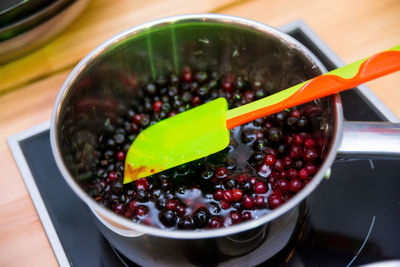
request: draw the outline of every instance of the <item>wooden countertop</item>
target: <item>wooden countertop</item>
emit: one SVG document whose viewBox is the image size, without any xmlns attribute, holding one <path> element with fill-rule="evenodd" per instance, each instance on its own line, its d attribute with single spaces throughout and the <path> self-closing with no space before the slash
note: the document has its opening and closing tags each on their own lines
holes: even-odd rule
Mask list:
<svg viewBox="0 0 400 267">
<path fill-rule="evenodd" d="M 51 110 L 60 87 L 70 71 L 80 59 L 104 40 L 127 28 L 152 19 L 178 14 L 208 12 L 228 14 L 250 18 L 277 27 L 298 19 L 304 20 L 346 64 L 379 51 L 400 44 L 400 0 L 339 0 L 335 1 L 313 0 L 213 0 L 196 1 L 174 0 L 133 1 L 127 0 L 92 0 L 82 15 L 58 37 L 40 49 L 20 59 L 0 67 L 0 168 L 1 172 L 0 187 L 0 266 L 56 266 L 57 262 L 25 186 L 7 145 L 6 137 L 50 119 Z M 400 72 L 368 83 L 369 88 L 400 118 L 400 88 Z"/>
</svg>

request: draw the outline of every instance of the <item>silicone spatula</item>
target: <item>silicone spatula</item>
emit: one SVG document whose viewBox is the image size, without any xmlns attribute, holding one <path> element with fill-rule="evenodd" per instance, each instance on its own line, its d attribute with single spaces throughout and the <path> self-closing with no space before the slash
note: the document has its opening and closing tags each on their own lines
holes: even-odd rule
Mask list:
<svg viewBox="0 0 400 267">
<path fill-rule="evenodd" d="M 227 147 L 230 140 L 229 130 L 235 127 L 270 114 L 351 88 L 395 71 L 400 70 L 400 44 L 398 46 L 321 75 L 272 95 L 231 110 L 227 109 L 227 102 L 224 98 L 220 98 L 194 108 L 159 122 L 147 128 L 139 134 L 132 144 L 127 154 L 125 163 L 124 184 L 162 171 L 215 153 Z"/>
</svg>

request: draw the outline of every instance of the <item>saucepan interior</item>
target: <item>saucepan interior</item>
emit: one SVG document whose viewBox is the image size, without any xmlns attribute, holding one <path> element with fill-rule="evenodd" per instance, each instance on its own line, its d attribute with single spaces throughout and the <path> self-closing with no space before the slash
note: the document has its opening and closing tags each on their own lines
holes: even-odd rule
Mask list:
<svg viewBox="0 0 400 267">
<path fill-rule="evenodd" d="M 133 222 L 101 206 L 82 189 L 80 181 L 94 178 L 93 169 L 98 162 L 99 136 L 106 131 L 109 124 L 119 119 L 128 105 L 143 106 L 143 86 L 161 77 L 166 77 L 174 73 L 180 75 L 183 67 L 189 66 L 194 70 L 204 70 L 222 75 L 230 74 L 244 76 L 249 82 L 265 89 L 268 94 L 274 93 L 325 72 L 323 66 L 306 48 L 290 37 L 274 29 L 262 24 L 241 18 L 211 14 L 203 14 L 173 17 L 154 21 L 131 29 L 116 36 L 99 46 L 80 62 L 67 79 L 56 101 L 51 123 L 51 144 L 56 161 L 66 181 L 80 198 L 103 217 L 123 228 L 162 237 L 190 239 L 216 237 L 240 232 L 260 226 L 276 218 L 295 207 L 315 189 L 330 166 L 336 154 L 336 149 L 340 136 L 342 119 L 340 99 L 337 95 L 321 99 L 305 105 L 299 109 L 314 109 L 318 114 L 313 126 L 314 134 L 325 140 L 323 151 L 325 161 L 310 183 L 285 204 L 260 218 L 222 229 L 197 231 L 169 231 Z"/>
</svg>

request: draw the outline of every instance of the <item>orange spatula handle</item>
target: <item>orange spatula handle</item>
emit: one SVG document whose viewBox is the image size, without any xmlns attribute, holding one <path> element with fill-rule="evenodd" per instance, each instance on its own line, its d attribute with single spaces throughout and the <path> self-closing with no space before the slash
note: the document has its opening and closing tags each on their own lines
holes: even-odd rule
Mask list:
<svg viewBox="0 0 400 267">
<path fill-rule="evenodd" d="M 396 71 L 400 70 L 400 45 L 385 51 L 381 52 L 370 57 L 366 58 L 324 74 L 302 83 L 294 86 L 275 94 L 237 108 L 227 111 L 227 128 L 231 129 L 235 127 L 273 113 L 323 97 L 345 90 L 350 89 L 368 81 L 372 80 Z"/>
</svg>

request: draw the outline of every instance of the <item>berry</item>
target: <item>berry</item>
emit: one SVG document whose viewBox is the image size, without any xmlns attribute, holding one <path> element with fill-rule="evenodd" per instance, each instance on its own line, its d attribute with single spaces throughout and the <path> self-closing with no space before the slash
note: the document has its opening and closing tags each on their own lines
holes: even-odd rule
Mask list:
<svg viewBox="0 0 400 267">
<path fill-rule="evenodd" d="M 217 189 L 214 193 L 213 195 L 215 200 L 221 200 L 223 198 L 224 194 L 224 190 L 222 189 Z"/>
<path fill-rule="evenodd" d="M 269 166 L 271 166 L 275 165 L 276 161 L 276 157 L 275 156 L 270 154 L 266 154 L 264 157 L 264 163 L 268 165 Z"/>
<path fill-rule="evenodd" d="M 296 192 L 297 192 L 301 189 L 302 185 L 300 180 L 296 178 L 294 179 L 293 179 L 289 182 L 289 186 L 288 187 L 289 191 Z"/>
<path fill-rule="evenodd" d="M 243 195 L 243 194 L 242 190 L 238 189 L 234 188 L 236 189 L 232 189 L 233 197 L 233 201 L 240 201 L 242 199 Z"/>
<path fill-rule="evenodd" d="M 290 168 L 287 173 L 288 174 L 288 178 L 291 179 L 293 179 L 297 177 L 297 172 L 294 168 Z"/>
<path fill-rule="evenodd" d="M 163 102 L 161 101 L 154 101 L 152 107 L 153 105 L 153 111 L 156 113 L 160 112 L 161 108 L 163 104 Z"/>
<path fill-rule="evenodd" d="M 307 148 L 315 147 L 316 143 L 314 139 L 308 138 L 306 140 L 305 138 L 304 146 Z"/>
<path fill-rule="evenodd" d="M 120 161 L 124 161 L 125 157 L 125 152 L 123 151 L 119 151 L 117 154 L 117 159 Z"/>
<path fill-rule="evenodd" d="M 177 199 L 171 199 L 166 202 L 166 207 L 168 210 L 175 211 L 177 208 L 179 204 L 179 200 Z"/>
<path fill-rule="evenodd" d="M 301 147 L 296 145 L 293 145 L 290 149 L 290 157 L 293 159 L 298 159 L 302 157 L 302 154 L 303 152 Z"/>
<path fill-rule="evenodd" d="M 241 222 L 242 220 L 242 214 L 238 211 L 232 211 L 230 214 L 231 219 L 232 223 L 232 224 L 236 224 Z"/>
<path fill-rule="evenodd" d="M 123 214 L 125 211 L 125 207 L 122 203 L 118 203 L 114 205 L 113 210 L 115 213 L 119 214 Z"/>
<path fill-rule="evenodd" d="M 193 215 L 193 219 L 194 223 L 197 228 L 202 228 L 206 227 L 209 223 L 210 219 L 211 216 L 209 211 L 205 208 L 204 207 L 196 210 Z"/>
<path fill-rule="evenodd" d="M 227 177 L 228 173 L 227 169 L 224 167 L 220 167 L 216 169 L 216 177 L 220 179 L 223 179 Z"/>
<path fill-rule="evenodd" d="M 146 191 L 148 189 L 149 185 L 147 178 L 142 178 L 138 180 L 136 180 L 136 187 L 139 191 L 140 190 Z"/>
<path fill-rule="evenodd" d="M 224 192 L 223 199 L 224 200 L 227 202 L 232 202 L 234 199 L 233 192 L 231 190 L 227 190 Z"/>
<path fill-rule="evenodd" d="M 272 193 L 268 198 L 268 206 L 270 209 L 274 209 L 279 207 L 280 206 L 284 203 L 282 196 L 282 195 L 274 193 Z"/>
<path fill-rule="evenodd" d="M 117 172 L 113 171 L 111 171 L 110 173 L 109 171 L 108 178 L 110 182 L 111 182 L 117 179 L 118 177 L 118 176 Z"/>
<path fill-rule="evenodd" d="M 257 194 L 262 194 L 266 193 L 267 189 L 267 187 L 265 183 L 263 182 L 256 182 L 254 185 L 254 192 Z"/>
<path fill-rule="evenodd" d="M 289 115 L 289 117 L 295 118 L 297 119 L 301 117 L 301 112 L 298 110 L 292 110 Z"/>
<path fill-rule="evenodd" d="M 257 195 L 255 198 L 255 204 L 256 208 L 261 209 L 263 209 L 265 206 L 265 201 L 263 196 Z"/>
<path fill-rule="evenodd" d="M 210 221 L 209 227 L 212 228 L 222 228 L 224 225 L 224 221 L 221 217 L 213 216 Z"/>
<path fill-rule="evenodd" d="M 226 210 L 227 209 L 230 207 L 230 203 L 224 200 L 221 200 L 220 204 L 222 209 Z"/>
<path fill-rule="evenodd" d="M 313 164 L 311 163 L 307 163 L 305 166 L 305 168 L 310 175 L 315 174 L 317 171 L 317 167 Z"/>
<path fill-rule="evenodd" d="M 242 204 L 244 208 L 249 210 L 253 209 L 255 204 L 254 199 L 250 196 L 247 195 L 243 197 Z"/>
<path fill-rule="evenodd" d="M 304 179 L 303 180 L 308 178 L 309 174 L 306 168 L 303 168 L 298 171 L 298 175 L 300 179 Z"/>
<path fill-rule="evenodd" d="M 314 162 L 318 157 L 319 156 L 317 150 L 315 148 L 311 147 L 305 150 L 303 154 L 303 158 L 305 162 Z"/>
<path fill-rule="evenodd" d="M 142 217 L 148 214 L 149 210 L 149 208 L 148 207 L 143 205 L 138 205 L 140 206 L 137 206 L 135 210 L 135 214 L 140 217 Z"/>
<path fill-rule="evenodd" d="M 171 227 L 175 226 L 177 222 L 177 218 L 176 214 L 172 211 L 167 209 L 165 209 L 159 213 L 159 219 L 162 224 L 167 227 Z"/>
</svg>

